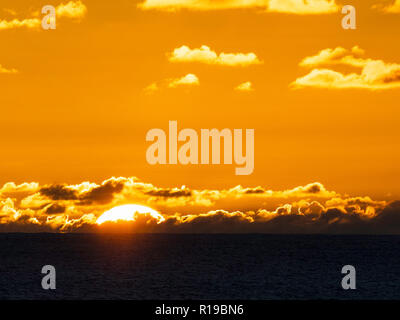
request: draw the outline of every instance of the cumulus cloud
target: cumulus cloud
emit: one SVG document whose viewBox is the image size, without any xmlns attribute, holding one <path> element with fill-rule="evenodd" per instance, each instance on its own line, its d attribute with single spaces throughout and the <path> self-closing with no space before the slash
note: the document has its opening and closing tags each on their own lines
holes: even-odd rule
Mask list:
<svg viewBox="0 0 400 320">
<path fill-rule="evenodd" d="M 63 17 L 68 18 L 82 19 L 87 13 L 87 8 L 82 2 L 78 0 L 79 1 L 70 1 L 66 4 L 62 3 L 56 7 L 56 16 L 59 18 Z M 0 30 L 20 28 L 36 29 L 41 27 L 41 19 L 37 18 L 38 12 L 35 12 L 32 17 L 21 19 L 15 18 L 11 20 L 0 19 Z M 13 13 L 13 16 L 17 14 L 14 10 L 8 9 L 8 11 Z"/>
<path fill-rule="evenodd" d="M 168 86 L 171 88 L 175 88 L 180 86 L 199 85 L 199 80 L 197 76 L 193 74 L 190 73 L 180 78 L 170 79 L 169 82 Z"/>
<path fill-rule="evenodd" d="M 71 1 L 65 4 L 61 4 L 56 7 L 56 13 L 57 17 L 61 17 L 76 18 L 80 19 L 84 17 L 86 15 L 87 11 L 87 7 L 80 1 Z"/>
<path fill-rule="evenodd" d="M 352 88 L 374 90 L 380 90 L 400 87 L 400 64 L 387 62 L 363 57 L 365 51 L 356 46 L 349 50 L 339 47 L 332 49 L 330 48 L 322 50 L 316 55 L 304 58 L 299 65 L 303 67 L 313 68 L 308 74 L 295 80 L 291 85 L 293 88 L 314 87 L 336 89 L 347 89 Z M 352 72 L 346 74 L 331 69 L 328 67 L 338 65 L 361 69 L 359 73 Z"/>
<path fill-rule="evenodd" d="M 184 233 L 241 233 L 245 232 L 282 233 L 400 233 L 400 201 L 382 201 L 374 200 L 367 196 L 352 197 L 327 190 L 323 184 L 317 182 L 284 190 L 271 190 L 262 186 L 250 187 L 235 186 L 229 189 L 215 190 L 203 189 L 199 190 L 182 187 L 161 188 L 132 177 L 109 178 L 99 184 L 88 182 L 72 185 L 65 184 L 43 185 L 34 182 L 18 184 L 11 182 L 5 184 L 0 190 L 0 232 L 151 232 Z M 96 222 L 101 215 L 111 209 L 126 204 L 137 204 L 147 206 L 157 211 L 160 215 L 144 214 L 135 214 L 133 221 L 105 222 L 100 225 Z"/>
<path fill-rule="evenodd" d="M 251 82 L 249 81 L 242 83 L 235 87 L 235 90 L 242 91 L 252 91 L 254 90 Z"/>
<path fill-rule="evenodd" d="M 169 57 L 169 61 L 174 62 L 196 62 L 201 63 L 221 65 L 232 66 L 246 66 L 254 64 L 260 64 L 261 62 L 258 58 L 254 53 L 223 53 L 218 54 L 207 46 L 203 45 L 199 48 L 190 49 L 188 46 L 183 45 L 172 52 Z"/>
<path fill-rule="evenodd" d="M 340 9 L 334 0 L 261 0 L 219 0 L 215 1 L 207 0 L 146 0 L 138 5 L 142 10 L 153 10 L 176 11 L 182 9 L 194 10 L 198 11 L 213 10 L 242 9 L 252 8 L 270 12 L 277 12 L 295 14 L 324 14 L 337 12 Z"/>
</svg>

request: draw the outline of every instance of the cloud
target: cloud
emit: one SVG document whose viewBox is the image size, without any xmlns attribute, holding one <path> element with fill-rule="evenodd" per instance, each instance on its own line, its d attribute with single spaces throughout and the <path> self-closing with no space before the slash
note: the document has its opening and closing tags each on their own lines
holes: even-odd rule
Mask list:
<svg viewBox="0 0 400 320">
<path fill-rule="evenodd" d="M 380 11 L 386 13 L 400 13 L 400 0 L 396 0 L 391 4 L 387 5 L 383 4 L 376 4 L 372 6 L 372 8 Z"/>
<path fill-rule="evenodd" d="M 45 196 L 52 200 L 78 200 L 78 196 L 76 191 L 72 189 L 67 186 L 61 185 L 52 185 L 47 187 L 47 186 L 40 189 L 40 193 Z"/>
<path fill-rule="evenodd" d="M 10 69 L 6 68 L 1 65 L 0 66 L 0 74 L 14 74 L 18 73 L 18 70 L 14 69 L 15 68 Z"/>
<path fill-rule="evenodd" d="M 0 232 L 149 232 L 172 233 L 313 233 L 391 233 L 400 234 L 400 201 L 384 201 L 374 200 L 367 196 L 347 196 L 326 189 L 324 185 L 318 182 L 283 190 L 271 190 L 262 186 L 250 187 L 235 186 L 229 189 L 215 190 L 202 189 L 198 190 L 185 187 L 160 188 L 133 177 L 113 177 L 100 183 L 84 182 L 73 185 L 64 184 L 42 185 L 35 182 L 18 184 L 11 182 L 5 184 L 0 190 Z M 100 225 L 96 224 L 97 218 L 110 209 L 124 204 L 139 204 L 151 207 L 159 212 L 164 220 L 156 219 L 152 215 L 138 214 L 133 222 L 106 222 Z"/>
<path fill-rule="evenodd" d="M 117 193 L 121 191 L 123 187 L 123 183 L 117 180 L 111 179 L 105 181 L 100 185 L 91 186 L 91 188 L 87 190 L 81 188 L 80 193 L 74 186 L 62 185 L 53 185 L 42 187 L 39 192 L 42 195 L 52 200 L 79 200 L 78 204 L 81 205 L 85 204 L 86 205 L 94 203 L 108 203 L 112 201 L 114 193 Z"/>
<path fill-rule="evenodd" d="M 146 94 L 150 94 L 154 93 L 154 92 L 159 90 L 159 88 L 157 84 L 158 83 L 153 83 L 149 85 L 143 89 Z"/>
<path fill-rule="evenodd" d="M 352 88 L 374 90 L 380 90 L 396 88 L 400 88 L 400 64 L 392 63 L 388 63 L 381 60 L 376 60 L 368 58 L 362 58 L 364 51 L 356 45 L 350 50 L 339 47 L 332 49 L 329 48 L 322 50 L 316 55 L 304 58 L 299 65 L 303 67 L 313 68 L 308 74 L 295 80 L 291 85 L 292 88 L 314 87 L 336 89 L 348 89 Z M 329 66 L 334 66 L 339 65 L 362 69 L 359 73 L 352 72 L 347 74 L 327 68 Z"/>
<path fill-rule="evenodd" d="M 80 1 L 71 1 L 65 4 L 61 4 L 56 7 L 56 13 L 57 17 L 80 18 L 78 19 L 80 19 L 84 17 L 86 15 L 87 11 L 87 7 Z"/>
<path fill-rule="evenodd" d="M 56 15 L 58 19 L 62 17 L 69 18 L 81 19 L 87 14 L 87 8 L 82 2 L 78 0 L 79 1 L 70 1 L 65 4 L 61 4 L 56 7 Z M 21 28 L 36 29 L 41 27 L 41 19 L 37 18 L 40 12 L 35 12 L 32 17 L 23 19 L 19 19 L 15 18 L 12 20 L 6 20 L 0 19 L 0 30 Z M 8 9 L 3 9 L 14 14 L 12 15 L 16 15 L 15 11 Z"/>
<path fill-rule="evenodd" d="M 252 83 L 249 81 L 239 84 L 236 88 L 235 86 L 235 90 L 242 91 L 252 91 L 254 90 L 252 86 Z"/>
<path fill-rule="evenodd" d="M 173 198 L 180 197 L 188 197 L 192 195 L 192 192 L 184 186 L 180 188 L 175 188 L 169 189 L 171 188 L 164 189 L 160 188 L 156 188 L 145 193 L 147 195 L 159 197 L 175 197 Z"/>
<path fill-rule="evenodd" d="M 183 77 L 174 79 L 170 79 L 169 82 L 168 87 L 173 88 L 179 87 L 180 86 L 199 85 L 199 80 L 197 76 L 193 74 L 188 74 L 184 76 Z"/>
<path fill-rule="evenodd" d="M 41 21 L 39 19 L 35 18 L 31 18 L 27 19 L 22 19 L 24 20 L 14 19 L 9 21 L 0 19 L 0 30 L 10 29 L 21 28 L 37 28 L 41 25 Z"/>
<path fill-rule="evenodd" d="M 138 7 L 144 10 L 154 10 L 175 11 L 185 9 L 198 11 L 215 10 L 240 9 L 246 9 L 250 8 L 257 9 L 269 12 L 276 12 L 294 14 L 324 14 L 338 12 L 339 8 L 334 0 L 261 0 L 219 0 L 215 1 L 209 0 L 145 0 L 144 2 L 139 4 Z"/>
<path fill-rule="evenodd" d="M 50 214 L 55 214 L 64 213 L 66 209 L 64 206 L 60 205 L 56 204 L 50 204 L 50 205 L 46 207 L 45 213 Z"/>
<path fill-rule="evenodd" d="M 80 196 L 80 200 L 87 204 L 92 204 L 93 202 L 98 203 L 104 204 L 108 203 L 112 201 L 115 193 L 120 193 L 123 188 L 124 184 L 120 181 L 111 179 L 103 182 L 100 186 L 97 186 L 84 193 Z"/>
<path fill-rule="evenodd" d="M 268 11 L 273 12 L 287 13 L 296 14 L 320 14 L 335 13 L 339 11 L 339 7 L 334 0 L 310 0 L 306 1 L 302 0 L 270 0 L 269 2 Z"/>
<path fill-rule="evenodd" d="M 169 61 L 174 62 L 194 62 L 210 64 L 232 66 L 246 66 L 254 64 L 260 64 L 261 62 L 254 53 L 223 53 L 218 54 L 207 46 L 203 45 L 199 48 L 190 49 L 188 46 L 183 45 L 172 52 L 169 57 Z"/>
<path fill-rule="evenodd" d="M 222 1 L 200 0 L 145 0 L 144 2 L 139 4 L 138 7 L 144 10 L 155 9 L 157 10 L 174 11 L 181 9 L 197 10 L 201 11 L 206 10 L 223 10 L 227 9 L 248 8 L 265 8 L 267 1 L 263 0 L 226 0 Z"/>
<path fill-rule="evenodd" d="M 330 48 L 322 50 L 316 55 L 304 58 L 299 65 L 303 67 L 315 67 L 321 65 L 332 65 L 347 64 L 351 66 L 360 67 L 365 65 L 365 59 L 357 59 L 358 56 L 364 55 L 364 50 L 357 46 L 355 46 L 349 50 L 341 47 L 337 47 L 334 49 L 330 49 Z"/>
<path fill-rule="evenodd" d="M 198 77 L 194 74 L 190 73 L 186 75 L 179 78 L 171 78 L 160 81 L 158 82 L 160 83 L 155 82 L 149 85 L 143 89 L 144 94 L 149 94 L 147 95 L 153 94 L 163 88 L 174 88 L 186 86 L 186 87 L 191 86 L 198 86 L 200 83 Z"/>
</svg>

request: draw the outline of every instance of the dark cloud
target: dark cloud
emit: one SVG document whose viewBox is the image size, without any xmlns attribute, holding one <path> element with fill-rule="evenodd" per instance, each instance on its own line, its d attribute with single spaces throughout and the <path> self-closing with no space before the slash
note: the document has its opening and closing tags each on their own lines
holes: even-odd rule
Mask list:
<svg viewBox="0 0 400 320">
<path fill-rule="evenodd" d="M 184 189 L 177 189 L 179 190 L 173 189 L 158 189 L 156 190 L 152 190 L 145 193 L 146 195 L 164 197 L 188 197 L 192 195 L 192 193 L 190 190 Z"/>
<path fill-rule="evenodd" d="M 166 218 L 164 222 L 158 224 L 156 220 L 149 217 L 141 216 L 134 222 L 119 222 L 121 223 L 107 222 L 100 226 L 86 226 L 85 232 L 89 230 L 100 232 L 128 232 L 151 233 L 258 233 L 281 234 L 400 234 L 400 201 L 396 204 L 393 204 L 383 210 L 381 214 L 373 218 L 369 219 L 358 214 L 348 214 L 336 208 L 330 208 L 318 215 L 313 214 L 307 215 L 296 213 L 288 214 L 288 211 L 283 210 L 270 220 L 266 220 L 263 216 L 252 215 L 253 220 L 246 214 L 238 212 L 236 213 L 230 213 L 223 211 L 217 211 L 212 214 L 206 214 L 188 217 L 184 219 L 175 216 Z M 313 208 L 319 207 L 314 203 Z"/>
<path fill-rule="evenodd" d="M 64 213 L 66 209 L 66 207 L 61 205 L 59 205 L 55 203 L 56 204 L 52 204 L 46 208 L 45 213 L 48 214 L 57 214 Z"/>
<path fill-rule="evenodd" d="M 383 78 L 383 82 L 386 83 L 400 82 L 400 70 L 397 70 L 388 75 Z"/>
<path fill-rule="evenodd" d="M 92 189 L 85 193 L 80 196 L 81 204 L 84 205 L 90 204 L 94 202 L 101 204 L 105 204 L 112 201 L 115 193 L 121 192 L 124 186 L 124 183 L 118 181 L 110 180 L 101 185 Z"/>
<path fill-rule="evenodd" d="M 82 194 L 78 194 L 78 192 L 63 185 L 53 185 L 44 187 L 40 189 L 40 193 L 45 196 L 53 200 L 79 200 L 79 205 L 87 205 L 95 202 L 96 203 L 105 204 L 111 202 L 115 193 L 121 192 L 124 186 L 124 183 L 119 181 L 109 180 L 99 186 L 95 187 L 88 191 Z"/>
<path fill-rule="evenodd" d="M 265 192 L 265 190 L 261 187 L 258 187 L 254 188 L 245 188 L 244 191 L 245 194 L 261 194 Z"/>
<path fill-rule="evenodd" d="M 40 193 L 45 196 L 53 200 L 76 200 L 78 199 L 78 195 L 76 191 L 71 189 L 64 185 L 50 185 L 52 186 L 47 186 L 40 189 Z"/>
<path fill-rule="evenodd" d="M 67 224 L 53 228 L 46 224 L 30 223 L 30 216 L 24 215 L 12 223 L 0 225 L 0 231 L 43 232 L 106 232 L 171 233 L 259 233 L 282 234 L 400 234 L 400 200 L 390 204 L 372 219 L 356 213 L 348 213 L 336 208 L 329 208 L 320 213 L 321 209 L 316 203 L 310 205 L 311 214 L 289 213 L 288 207 L 281 207 L 283 210 L 277 210 L 269 220 L 262 215 L 257 213 L 228 212 L 220 210 L 211 213 L 181 217 L 177 216 L 166 216 L 164 222 L 158 224 L 156 219 L 149 216 L 139 215 L 135 222 L 106 222 L 100 226 L 83 219 L 78 219 L 71 221 Z"/>
<path fill-rule="evenodd" d="M 315 194 L 321 192 L 321 185 L 317 183 L 313 184 L 311 184 L 306 190 L 307 193 L 310 193 Z"/>
</svg>

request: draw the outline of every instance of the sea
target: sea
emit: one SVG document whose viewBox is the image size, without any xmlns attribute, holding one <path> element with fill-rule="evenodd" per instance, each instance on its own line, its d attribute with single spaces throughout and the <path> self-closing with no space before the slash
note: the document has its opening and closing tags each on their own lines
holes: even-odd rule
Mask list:
<svg viewBox="0 0 400 320">
<path fill-rule="evenodd" d="M 84 300 L 88 299 L 125 300 L 319 300 L 358 300 L 362 299 L 381 300 L 400 299 L 400 236 L 380 235 L 280 235 L 258 234 L 43 234 L 1 233 L 0 238 L 0 300 Z M 42 289 L 42 268 L 47 264 L 55 267 L 56 290 L 46 290 Z M 355 269 L 356 288 L 345 290 L 342 286 L 342 267 L 351 264 Z"/>
</svg>

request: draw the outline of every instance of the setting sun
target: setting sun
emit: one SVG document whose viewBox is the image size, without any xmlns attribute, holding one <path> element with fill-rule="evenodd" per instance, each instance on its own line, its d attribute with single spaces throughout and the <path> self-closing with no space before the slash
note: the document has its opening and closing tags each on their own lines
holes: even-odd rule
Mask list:
<svg viewBox="0 0 400 320">
<path fill-rule="evenodd" d="M 123 205 L 115 207 L 105 212 L 97 219 L 96 223 L 100 225 L 105 222 L 129 221 L 135 221 L 138 214 L 142 214 L 146 215 L 149 214 L 152 218 L 156 219 L 159 224 L 165 220 L 163 216 L 155 210 L 145 206 L 133 204 L 128 205 Z"/>
</svg>

